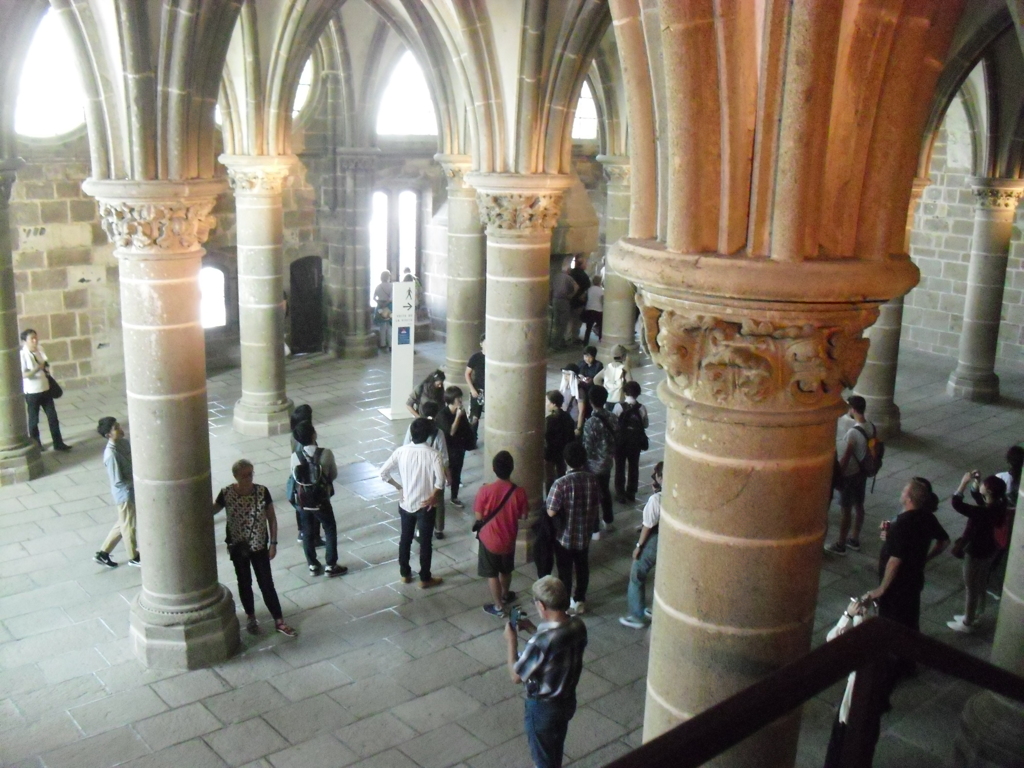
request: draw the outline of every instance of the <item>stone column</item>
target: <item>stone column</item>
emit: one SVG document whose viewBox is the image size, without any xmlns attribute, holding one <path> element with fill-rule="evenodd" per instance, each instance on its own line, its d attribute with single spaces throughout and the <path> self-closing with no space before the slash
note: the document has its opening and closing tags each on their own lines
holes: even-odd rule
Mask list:
<svg viewBox="0 0 1024 768">
<path fill-rule="evenodd" d="M 1024 705 L 986 691 L 972 697 L 966 705 L 961 717 L 960 730 L 954 745 L 954 766 L 976 768 L 1012 767 L 1021 765 L 1021 757 L 1024 753 Z M 1024 526 L 1020 522 L 1020 510 L 1024 509 L 1024 496 L 1017 499 L 1018 521 L 1013 530 L 1001 600 L 998 604 L 998 614 L 990 661 L 1016 675 L 1024 678 L 1024 544 Z"/>
<path fill-rule="evenodd" d="M 994 369 L 1009 248 L 1017 205 L 1024 192 L 1024 180 L 975 178 L 972 186 L 977 202 L 968 276 L 967 292 L 957 365 L 947 384 L 947 393 L 951 396 L 981 402 L 993 402 L 999 399 L 999 381 Z"/>
<path fill-rule="evenodd" d="M 491 458 L 499 451 L 508 450 L 515 459 L 515 481 L 527 491 L 530 510 L 539 510 L 543 491 L 543 456 L 550 273 L 551 235 L 558 219 L 562 194 L 572 181 L 567 175 L 468 174 L 465 182 L 476 188 L 481 220 L 486 228 L 486 302 L 487 366 L 486 370 L 487 414 L 485 424 L 485 475 L 491 480 Z"/>
<path fill-rule="evenodd" d="M 20 160 L 0 160 L 0 486 L 31 480 L 44 472 L 38 445 L 28 437 L 26 407 L 23 393 L 20 360 L 20 345 L 9 220 L 8 204 Z"/>
<path fill-rule="evenodd" d="M 234 409 L 233 428 L 241 434 L 255 436 L 277 435 L 289 431 L 289 417 L 293 404 L 287 397 L 284 366 L 283 217 L 282 190 L 295 159 L 291 156 L 223 156 L 219 159 L 228 169 L 228 177 L 235 194 L 237 241 L 242 394 Z"/>
<path fill-rule="evenodd" d="M 464 175 L 471 170 L 471 157 L 463 155 L 447 155 L 439 154 L 434 157 L 441 164 L 448 181 L 448 237 L 446 325 L 446 375 L 449 381 L 464 387 L 464 371 L 469 357 L 480 349 L 480 337 L 484 330 L 485 306 L 485 253 L 486 239 L 481 225 L 475 190 L 465 182 Z"/>
<path fill-rule="evenodd" d="M 211 487 L 204 338 L 200 317 L 199 273 L 204 243 L 215 220 L 210 213 L 225 184 L 211 179 L 185 182 L 86 180 L 82 189 L 99 200 L 102 226 L 115 246 L 119 269 L 127 395 L 142 568 L 142 589 L 131 607 L 130 636 L 135 653 L 146 666 L 166 668 L 194 668 L 220 662 L 231 655 L 239 645 L 239 629 L 231 592 L 218 582 L 211 502 Z"/>
<path fill-rule="evenodd" d="M 904 301 L 904 297 L 900 296 L 882 305 L 878 320 L 865 334 L 871 343 L 864 368 L 855 388 L 855 393 L 864 397 L 867 403 L 867 414 L 884 441 L 901 433 L 900 410 L 894 401 Z M 909 254 L 911 232 L 918 203 L 924 191 L 931 182 L 929 178 L 919 178 L 914 181 L 908 213 L 904 251 Z"/>
<path fill-rule="evenodd" d="M 329 348 L 340 358 L 367 358 L 377 355 L 376 337 L 370 326 L 370 290 L 379 275 L 369 275 L 369 222 L 371 216 L 375 166 L 381 150 L 370 148 L 339 149 L 336 160 L 337 205 L 323 228 L 327 237 L 330 262 L 325 286 L 328 324 Z"/>
<path fill-rule="evenodd" d="M 877 263 L 850 259 L 842 263 L 762 261 L 673 253 L 657 242 L 624 239 L 612 250 L 612 268 L 627 270 L 641 286 L 639 301 L 652 360 L 668 373 L 658 392 L 668 409 L 665 442 L 665 483 L 657 560 L 672 565 L 656 579 L 643 740 L 648 741 L 804 655 L 810 647 L 834 451 L 835 419 L 843 411 L 842 390 L 856 382 L 868 350 L 861 332 L 878 316 L 877 306 L 893 293 L 907 290 L 918 274 L 908 259 Z M 792 766 L 799 732 L 799 712 L 785 717 L 714 761 L 718 766 Z M 877 296 L 876 301 L 858 303 L 843 296 Z"/>
<path fill-rule="evenodd" d="M 635 356 L 639 348 L 636 338 L 635 327 L 636 306 L 635 299 L 636 292 L 632 283 L 609 268 L 606 257 L 606 264 L 604 288 L 603 335 L 598 345 L 599 357 L 606 361 L 611 359 L 611 349 L 616 345 L 623 345 L 631 356 Z M 630 207 L 630 171 L 629 158 L 624 156 L 602 156 L 597 158 L 603 165 L 607 181 L 607 198 L 605 216 L 605 234 L 606 254 L 617 241 L 628 234 Z"/>
</svg>

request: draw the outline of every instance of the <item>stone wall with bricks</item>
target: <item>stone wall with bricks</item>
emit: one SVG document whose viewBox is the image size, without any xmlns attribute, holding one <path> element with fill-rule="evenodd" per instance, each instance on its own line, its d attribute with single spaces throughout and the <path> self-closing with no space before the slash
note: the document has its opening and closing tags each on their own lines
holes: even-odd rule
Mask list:
<svg viewBox="0 0 1024 768">
<path fill-rule="evenodd" d="M 924 192 L 916 213 L 911 239 L 911 256 L 921 271 L 921 282 L 906 296 L 901 342 L 908 347 L 951 356 L 957 355 L 964 310 L 974 220 L 975 198 L 970 185 L 973 168 L 971 127 L 961 101 L 958 97 L 951 104 L 934 148 L 930 169 L 931 184 Z M 1000 328 L 997 366 L 1024 366 L 1024 206 L 1019 206 L 1009 259 Z"/>
</svg>

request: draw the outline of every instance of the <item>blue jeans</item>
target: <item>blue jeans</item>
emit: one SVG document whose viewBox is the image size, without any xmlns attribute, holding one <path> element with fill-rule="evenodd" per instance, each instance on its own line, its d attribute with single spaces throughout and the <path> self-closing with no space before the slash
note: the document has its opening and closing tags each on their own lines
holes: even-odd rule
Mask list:
<svg viewBox="0 0 1024 768">
<path fill-rule="evenodd" d="M 399 546 L 399 565 L 401 578 L 410 578 L 412 574 L 410 560 L 412 543 L 417 526 L 420 534 L 420 566 L 419 577 L 421 582 L 429 581 L 431 577 L 432 545 L 435 522 L 435 508 L 423 508 L 411 513 L 399 507 L 401 523 L 401 530 Z"/>
<path fill-rule="evenodd" d="M 328 566 L 336 565 L 338 559 L 336 522 L 331 503 L 327 502 L 321 510 L 311 511 L 303 511 L 303 548 L 308 566 L 320 566 L 316 553 L 315 542 L 318 536 L 317 531 L 317 522 L 322 527 L 326 546 L 325 559 Z"/>
<path fill-rule="evenodd" d="M 536 768 L 560 768 L 562 763 L 564 743 L 567 733 L 569 722 L 575 713 L 576 707 L 575 695 L 561 699 L 546 700 L 526 698 L 524 721 L 532 758 Z"/>
<path fill-rule="evenodd" d="M 645 611 L 646 605 L 645 586 L 649 575 L 656 565 L 658 534 L 656 533 L 649 537 L 638 559 L 633 561 L 630 574 L 627 595 L 628 612 L 630 616 L 642 621 L 646 621 Z"/>
</svg>

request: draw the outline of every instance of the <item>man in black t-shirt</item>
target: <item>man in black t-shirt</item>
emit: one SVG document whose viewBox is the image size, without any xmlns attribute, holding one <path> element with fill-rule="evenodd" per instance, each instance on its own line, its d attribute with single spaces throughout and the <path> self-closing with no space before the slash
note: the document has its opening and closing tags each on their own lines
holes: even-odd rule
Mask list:
<svg viewBox="0 0 1024 768">
<path fill-rule="evenodd" d="M 881 584 L 875 589 L 865 594 L 864 599 L 878 600 L 879 614 L 919 632 L 920 595 L 924 585 L 924 569 L 927 562 L 942 553 L 949 543 L 949 536 L 934 515 L 938 502 L 929 482 L 922 478 L 913 478 L 904 489 L 901 495 L 902 510 L 887 531 L 883 528 L 883 536 L 888 557 L 885 563 Z"/>
<path fill-rule="evenodd" d="M 485 335 L 482 335 L 480 341 L 481 350 L 473 354 L 468 360 L 464 375 L 470 391 L 470 400 L 469 421 L 474 430 L 474 434 L 478 436 L 478 428 L 479 420 L 484 410 L 485 362 Z"/>
</svg>

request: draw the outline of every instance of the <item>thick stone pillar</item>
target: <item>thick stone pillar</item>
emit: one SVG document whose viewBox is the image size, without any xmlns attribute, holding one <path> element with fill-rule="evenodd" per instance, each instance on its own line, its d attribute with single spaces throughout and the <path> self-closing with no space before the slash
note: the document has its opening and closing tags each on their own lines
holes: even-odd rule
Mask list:
<svg viewBox="0 0 1024 768">
<path fill-rule="evenodd" d="M 978 199 L 976 210 L 968 277 L 967 293 L 957 366 L 947 382 L 947 393 L 951 396 L 981 402 L 995 402 L 999 396 L 999 381 L 994 369 L 1009 248 L 1017 205 L 1024 192 L 1024 180 L 975 178 L 973 182 L 973 190 Z"/>
<path fill-rule="evenodd" d="M 604 284 L 603 335 L 598 345 L 599 357 L 606 361 L 611 359 L 611 349 L 616 345 L 623 345 L 633 357 L 639 350 L 635 332 L 636 289 L 629 280 L 609 269 L 606 258 L 605 280 Z M 607 197 L 605 215 L 605 233 L 606 255 L 618 240 L 628 234 L 630 207 L 630 171 L 629 158 L 624 156 L 602 156 L 597 158 L 603 165 L 607 181 Z"/>
<path fill-rule="evenodd" d="M 228 177 L 235 194 L 237 239 L 242 395 L 234 407 L 233 428 L 241 434 L 256 436 L 278 435 L 288 431 L 292 402 L 287 398 L 284 366 L 283 217 L 282 190 L 295 159 L 291 156 L 223 156 L 219 159 L 228 169 Z"/>
<path fill-rule="evenodd" d="M 856 381 L 868 348 L 861 332 L 875 319 L 886 292 L 906 291 L 918 275 L 908 259 L 876 262 L 849 259 L 840 264 L 720 258 L 668 252 L 661 243 L 624 239 L 612 252 L 612 267 L 627 270 L 642 286 L 639 300 L 652 359 L 668 374 L 658 393 L 668 407 L 665 446 L 665 486 L 659 541 L 658 562 L 672 564 L 656 581 L 643 740 L 650 740 L 807 653 L 810 646 L 834 450 L 835 418 L 843 411 L 842 390 Z M 799 729 L 799 712 L 786 717 L 712 762 L 721 766 L 792 766 Z M 843 296 L 877 296 L 876 301 L 859 303 Z"/>
<path fill-rule="evenodd" d="M 866 399 L 868 417 L 876 427 L 882 440 L 888 440 L 901 432 L 900 411 L 894 400 L 902 322 L 904 299 L 901 295 L 881 306 L 878 321 L 864 334 L 871 341 L 865 365 L 854 391 Z M 909 253 L 910 241 L 917 205 L 926 187 L 931 183 L 929 178 L 919 178 L 914 181 L 908 213 L 904 251 Z"/>
<path fill-rule="evenodd" d="M 23 393 L 20 360 L 20 347 L 8 205 L 17 169 L 21 162 L 17 160 L 0 160 L 0 486 L 27 481 L 41 475 L 43 471 L 39 448 L 28 436 L 26 407 Z"/>
<path fill-rule="evenodd" d="M 213 520 L 210 514 L 211 487 L 204 338 L 200 317 L 199 273 L 204 243 L 215 220 L 210 214 L 224 182 L 207 180 L 183 182 L 86 180 L 82 189 L 99 200 L 101 221 L 118 257 L 129 422 L 132 441 L 139 546 L 142 562 L 142 590 L 131 607 L 130 636 L 136 656 L 147 666 L 166 668 L 194 668 L 220 662 L 231 655 L 239 645 L 239 629 L 231 592 L 218 582 Z"/>
<path fill-rule="evenodd" d="M 446 375 L 449 381 L 464 387 L 464 371 L 469 357 L 480 349 L 480 337 L 484 330 L 485 306 L 485 259 L 486 239 L 481 225 L 475 190 L 465 182 L 464 175 L 471 170 L 471 157 L 463 155 L 447 155 L 439 154 L 434 157 L 441 164 L 448 181 L 448 236 L 446 330 Z"/>
<path fill-rule="evenodd" d="M 543 492 L 543 456 L 550 273 L 551 233 L 558 219 L 562 193 L 571 184 L 571 177 L 556 175 L 468 174 L 465 181 L 477 189 L 480 217 L 486 228 L 486 324 L 487 344 L 485 444 L 484 468 L 489 480 L 492 456 L 502 450 L 508 450 L 515 459 L 515 481 L 527 491 L 531 511 L 539 509 Z"/>
<path fill-rule="evenodd" d="M 960 731 L 955 742 L 953 764 L 958 767 L 983 768 L 1020 768 L 1024 754 L 1024 705 L 986 691 L 978 694 L 969 700 L 961 716 Z M 998 604 L 998 614 L 990 661 L 1016 675 L 1024 678 L 1024 526 L 1020 522 L 1020 510 L 1024 509 L 1024 497 L 1017 500 L 1018 518 L 1013 530 L 1001 600 Z"/>
<path fill-rule="evenodd" d="M 369 275 L 369 224 L 372 213 L 372 200 L 376 163 L 381 150 L 373 148 L 337 149 L 336 166 L 336 185 L 337 197 L 335 209 L 327 214 L 321 228 L 327 241 L 329 257 L 325 286 L 327 308 L 329 347 L 336 356 L 346 358 L 367 358 L 377 355 L 376 335 L 372 332 L 369 307 L 371 284 L 375 284 L 378 275 Z"/>
</svg>

